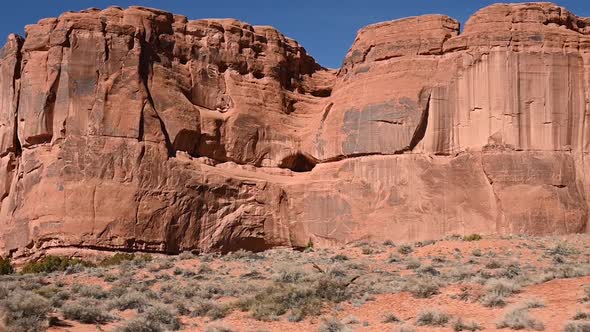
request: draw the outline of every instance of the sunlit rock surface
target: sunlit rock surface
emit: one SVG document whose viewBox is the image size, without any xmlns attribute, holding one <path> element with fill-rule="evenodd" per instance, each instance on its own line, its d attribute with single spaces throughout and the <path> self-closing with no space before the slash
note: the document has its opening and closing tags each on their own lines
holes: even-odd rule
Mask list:
<svg viewBox="0 0 590 332">
<path fill-rule="evenodd" d="M 442 15 L 430 15 L 374 24 L 360 30 L 339 71 L 323 68 L 296 42 L 271 27 L 254 26 L 235 20 L 188 20 L 183 16 L 141 7 L 115 8 L 68 13 L 26 27 L 26 39 L 12 35 L 0 53 L 0 255 L 20 256 L 51 247 L 69 247 L 177 252 L 182 250 L 225 251 L 239 249 L 259 250 L 276 246 L 326 246 L 362 239 L 407 241 L 439 238 L 451 234 L 560 234 L 588 231 L 588 156 L 590 148 L 590 19 L 577 17 L 563 8 L 547 3 L 488 6 L 472 16 L 461 33 L 458 21 Z"/>
</svg>

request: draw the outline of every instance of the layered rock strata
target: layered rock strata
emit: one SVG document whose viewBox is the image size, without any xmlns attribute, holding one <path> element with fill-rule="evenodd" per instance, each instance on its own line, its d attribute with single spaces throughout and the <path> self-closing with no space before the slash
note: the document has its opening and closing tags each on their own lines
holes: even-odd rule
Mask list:
<svg viewBox="0 0 590 332">
<path fill-rule="evenodd" d="M 360 30 L 339 71 L 322 68 L 299 44 L 271 27 L 250 25 L 236 20 L 196 20 L 140 6 L 68 13 L 26 27 L 26 39 L 12 35 L 0 53 L 0 254 L 18 257 L 49 248 L 64 247 L 165 252 L 198 251 L 260 250 L 276 246 L 332 245 L 362 239 L 406 241 L 438 238 L 451 234 L 565 234 L 590 230 L 588 218 L 590 127 L 590 21 L 550 3 L 495 5 L 482 9 L 469 19 L 461 33 L 458 21 L 438 14 L 375 24 Z"/>
</svg>

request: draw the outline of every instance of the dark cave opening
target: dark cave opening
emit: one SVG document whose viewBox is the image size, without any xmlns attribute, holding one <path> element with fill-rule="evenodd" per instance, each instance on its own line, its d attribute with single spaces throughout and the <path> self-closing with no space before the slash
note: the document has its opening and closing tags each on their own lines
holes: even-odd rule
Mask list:
<svg viewBox="0 0 590 332">
<path fill-rule="evenodd" d="M 311 95 L 317 97 L 327 97 L 331 96 L 332 90 L 332 88 L 323 88 L 325 89 L 320 89 L 312 91 L 311 90 Z"/>
<path fill-rule="evenodd" d="M 289 169 L 294 172 L 308 172 L 312 170 L 316 166 L 317 162 L 311 157 L 301 153 L 297 153 L 288 156 L 283 159 L 279 165 L 280 168 L 285 168 Z"/>
</svg>

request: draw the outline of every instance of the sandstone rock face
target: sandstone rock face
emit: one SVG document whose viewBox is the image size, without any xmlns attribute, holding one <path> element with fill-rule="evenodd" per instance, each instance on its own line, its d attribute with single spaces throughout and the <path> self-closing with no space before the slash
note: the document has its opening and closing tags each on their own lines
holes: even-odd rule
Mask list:
<svg viewBox="0 0 590 332">
<path fill-rule="evenodd" d="M 446 16 L 430 15 L 376 24 L 361 29 L 339 71 L 323 68 L 297 43 L 270 27 L 254 26 L 234 20 L 188 20 L 182 16 L 142 7 L 94 9 L 43 20 L 26 28 L 26 39 L 11 35 L 0 56 L 0 255 L 22 256 L 51 247 L 69 247 L 177 252 L 184 250 L 225 251 L 241 248 L 260 250 L 275 246 L 332 245 L 361 239 L 424 240 L 452 234 L 562 234 L 589 230 L 588 216 L 590 127 L 590 22 L 548 2 L 518 5 L 494 5 L 476 12 L 460 34 L 459 22 Z"/>
</svg>

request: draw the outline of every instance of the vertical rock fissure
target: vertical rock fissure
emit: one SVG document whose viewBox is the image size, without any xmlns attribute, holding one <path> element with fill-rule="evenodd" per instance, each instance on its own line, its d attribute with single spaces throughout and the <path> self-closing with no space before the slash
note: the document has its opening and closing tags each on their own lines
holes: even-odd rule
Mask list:
<svg viewBox="0 0 590 332">
<path fill-rule="evenodd" d="M 109 60 L 110 58 L 109 39 L 109 38 L 106 31 L 106 26 L 107 26 L 106 22 L 101 20 L 102 31 L 104 43 L 104 61 L 105 65 Z"/>
<path fill-rule="evenodd" d="M 320 129 L 323 127 L 324 123 L 326 120 L 334 104 L 333 102 L 330 102 L 325 108 L 320 124 Z"/>
<path fill-rule="evenodd" d="M 15 99 L 15 107 L 13 116 L 14 118 L 13 143 L 15 156 L 19 158 L 22 154 L 22 146 L 19 139 L 18 134 L 18 112 L 20 100 L 20 81 L 21 75 L 22 55 L 21 51 L 24 40 L 20 36 L 16 36 L 17 46 L 16 56 L 16 60 L 13 77 L 13 96 Z"/>
<path fill-rule="evenodd" d="M 147 43 L 142 39 L 140 42 L 141 51 L 140 52 L 140 56 L 139 73 L 145 89 L 147 96 L 147 102 L 151 105 L 158 120 L 164 137 L 166 146 L 168 151 L 168 156 L 171 157 L 175 156 L 175 152 L 168 133 L 166 129 L 165 125 L 162 119 L 159 115 L 152 97 L 149 86 L 149 80 L 151 72 L 150 67 L 151 59 L 151 49 Z M 143 125 L 145 122 L 143 109 L 142 111 L 140 125 Z M 143 129 L 140 129 L 140 135 L 143 136 Z M 147 52 L 150 52 L 148 55 Z"/>
<path fill-rule="evenodd" d="M 145 122 L 144 118 L 145 114 L 145 108 L 148 101 L 144 101 L 143 106 L 142 106 L 139 120 L 138 137 L 138 141 L 141 142 L 145 141 L 144 140 L 144 128 Z"/>
<path fill-rule="evenodd" d="M 502 220 L 505 220 L 505 217 L 504 212 L 502 206 L 502 202 L 493 185 L 493 181 L 486 171 L 485 168 L 483 160 L 483 153 L 480 153 L 480 164 L 482 171 L 483 174 L 487 182 L 489 183 L 491 190 L 496 202 L 496 207 L 498 210 L 498 214 L 496 220 L 496 232 L 500 233 L 502 231 L 500 228 L 502 225 Z"/>
<path fill-rule="evenodd" d="M 567 115 L 567 125 L 566 140 L 565 144 L 570 147 L 574 146 L 573 145 L 573 135 L 574 129 L 573 122 L 573 110 L 574 106 L 572 102 L 574 99 L 574 92 L 572 86 L 573 75 L 571 71 L 570 57 L 567 57 L 568 65 L 568 83 L 567 92 L 568 96 Z"/>
<path fill-rule="evenodd" d="M 403 152 L 408 151 L 412 151 L 422 140 L 425 136 L 428 124 L 429 115 L 432 92 L 429 92 L 426 104 L 419 123 L 415 130 L 411 140 L 409 146 L 401 151 Z"/>
<path fill-rule="evenodd" d="M 55 108 L 57 92 L 59 87 L 61 72 L 61 67 L 58 67 L 57 71 L 58 71 L 51 85 L 46 98 L 44 106 L 44 113 L 45 127 L 48 133 L 46 136 L 50 143 L 53 138 L 53 123 Z"/>
</svg>

